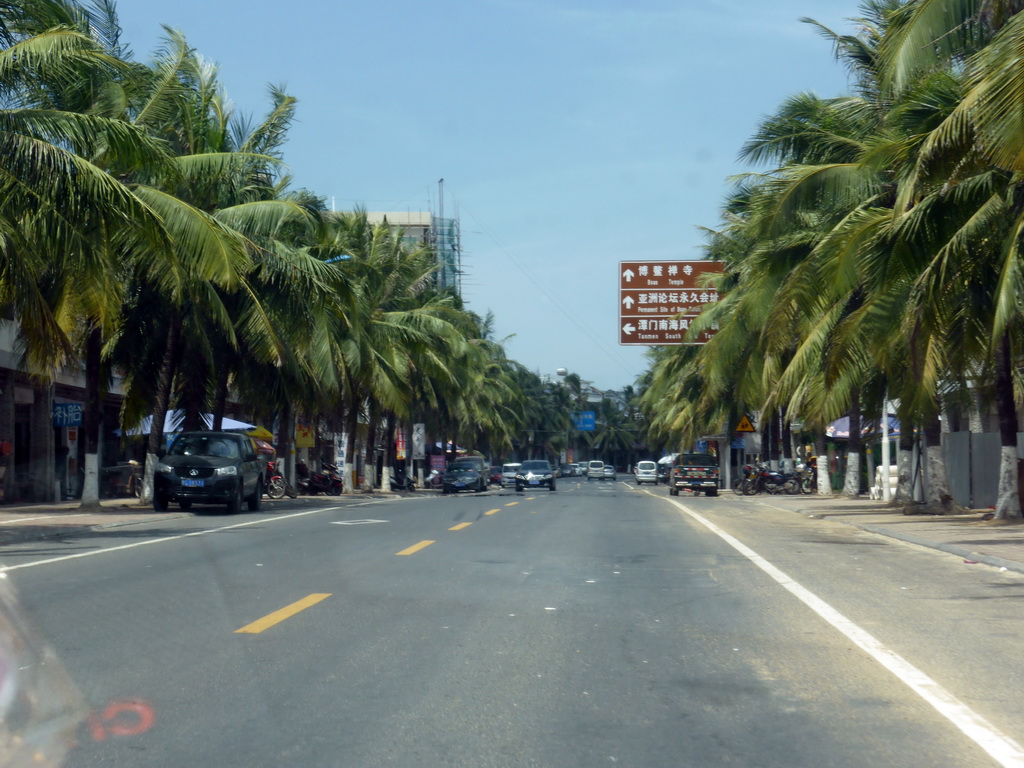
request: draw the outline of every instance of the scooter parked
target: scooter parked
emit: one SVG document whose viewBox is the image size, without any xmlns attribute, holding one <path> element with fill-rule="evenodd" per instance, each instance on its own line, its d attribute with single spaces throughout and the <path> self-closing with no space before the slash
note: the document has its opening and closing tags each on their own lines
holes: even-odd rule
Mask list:
<svg viewBox="0 0 1024 768">
<path fill-rule="evenodd" d="M 410 478 L 406 477 L 405 472 L 401 470 L 397 470 L 390 475 L 390 486 L 392 491 L 403 491 L 414 492 L 416 488 L 414 481 Z"/>
</svg>

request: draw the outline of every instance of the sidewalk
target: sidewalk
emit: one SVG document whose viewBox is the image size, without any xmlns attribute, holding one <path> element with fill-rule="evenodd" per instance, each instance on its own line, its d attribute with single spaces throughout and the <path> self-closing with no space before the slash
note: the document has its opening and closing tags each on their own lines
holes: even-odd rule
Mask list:
<svg viewBox="0 0 1024 768">
<path fill-rule="evenodd" d="M 990 510 L 974 510 L 970 514 L 945 516 L 923 515 L 904 515 L 900 509 L 887 507 L 884 502 L 866 498 L 850 499 L 841 496 L 825 497 L 816 496 L 761 495 L 754 497 L 741 497 L 754 504 L 760 504 L 842 524 L 955 555 L 970 563 L 980 563 L 1024 574 L 1024 524 L 1009 524 L 982 519 Z"/>
</svg>

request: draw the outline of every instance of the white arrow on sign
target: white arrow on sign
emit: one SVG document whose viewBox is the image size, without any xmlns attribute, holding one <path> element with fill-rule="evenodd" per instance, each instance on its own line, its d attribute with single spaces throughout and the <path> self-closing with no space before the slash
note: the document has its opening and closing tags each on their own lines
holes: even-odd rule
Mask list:
<svg viewBox="0 0 1024 768">
<path fill-rule="evenodd" d="M 628 269 L 623 272 L 623 276 L 627 283 L 631 281 L 634 276 L 634 272 L 630 269 Z"/>
<path fill-rule="evenodd" d="M 628 336 L 634 333 L 636 329 L 632 324 L 627 324 L 622 327 L 622 329 Z"/>
<path fill-rule="evenodd" d="M 626 296 L 622 302 L 629 310 L 635 302 L 631 296 Z"/>
</svg>

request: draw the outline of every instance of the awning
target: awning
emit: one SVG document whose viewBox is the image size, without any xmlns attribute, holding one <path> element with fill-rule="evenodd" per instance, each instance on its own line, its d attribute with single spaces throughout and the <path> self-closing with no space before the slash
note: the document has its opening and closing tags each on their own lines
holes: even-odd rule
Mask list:
<svg viewBox="0 0 1024 768">
<path fill-rule="evenodd" d="M 165 419 L 163 432 L 170 433 L 181 431 L 181 424 L 184 419 L 184 411 L 180 410 L 167 412 Z M 226 417 L 223 417 L 221 430 L 226 431 L 243 431 L 256 429 L 256 425 Z M 139 426 L 124 433 L 129 436 L 150 435 L 152 424 L 152 416 L 147 416 L 142 421 Z M 213 421 L 213 414 L 203 414 L 202 417 L 207 429 L 211 428 Z M 116 434 L 122 434 L 119 429 Z"/>
</svg>

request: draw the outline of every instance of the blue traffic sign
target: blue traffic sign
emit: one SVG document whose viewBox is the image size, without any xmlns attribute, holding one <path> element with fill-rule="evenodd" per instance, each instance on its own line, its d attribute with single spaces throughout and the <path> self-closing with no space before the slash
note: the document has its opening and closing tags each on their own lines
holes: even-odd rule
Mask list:
<svg viewBox="0 0 1024 768">
<path fill-rule="evenodd" d="M 596 423 L 595 412 L 591 411 L 575 412 L 573 416 L 575 427 L 578 431 L 594 431 L 596 427 Z"/>
</svg>

